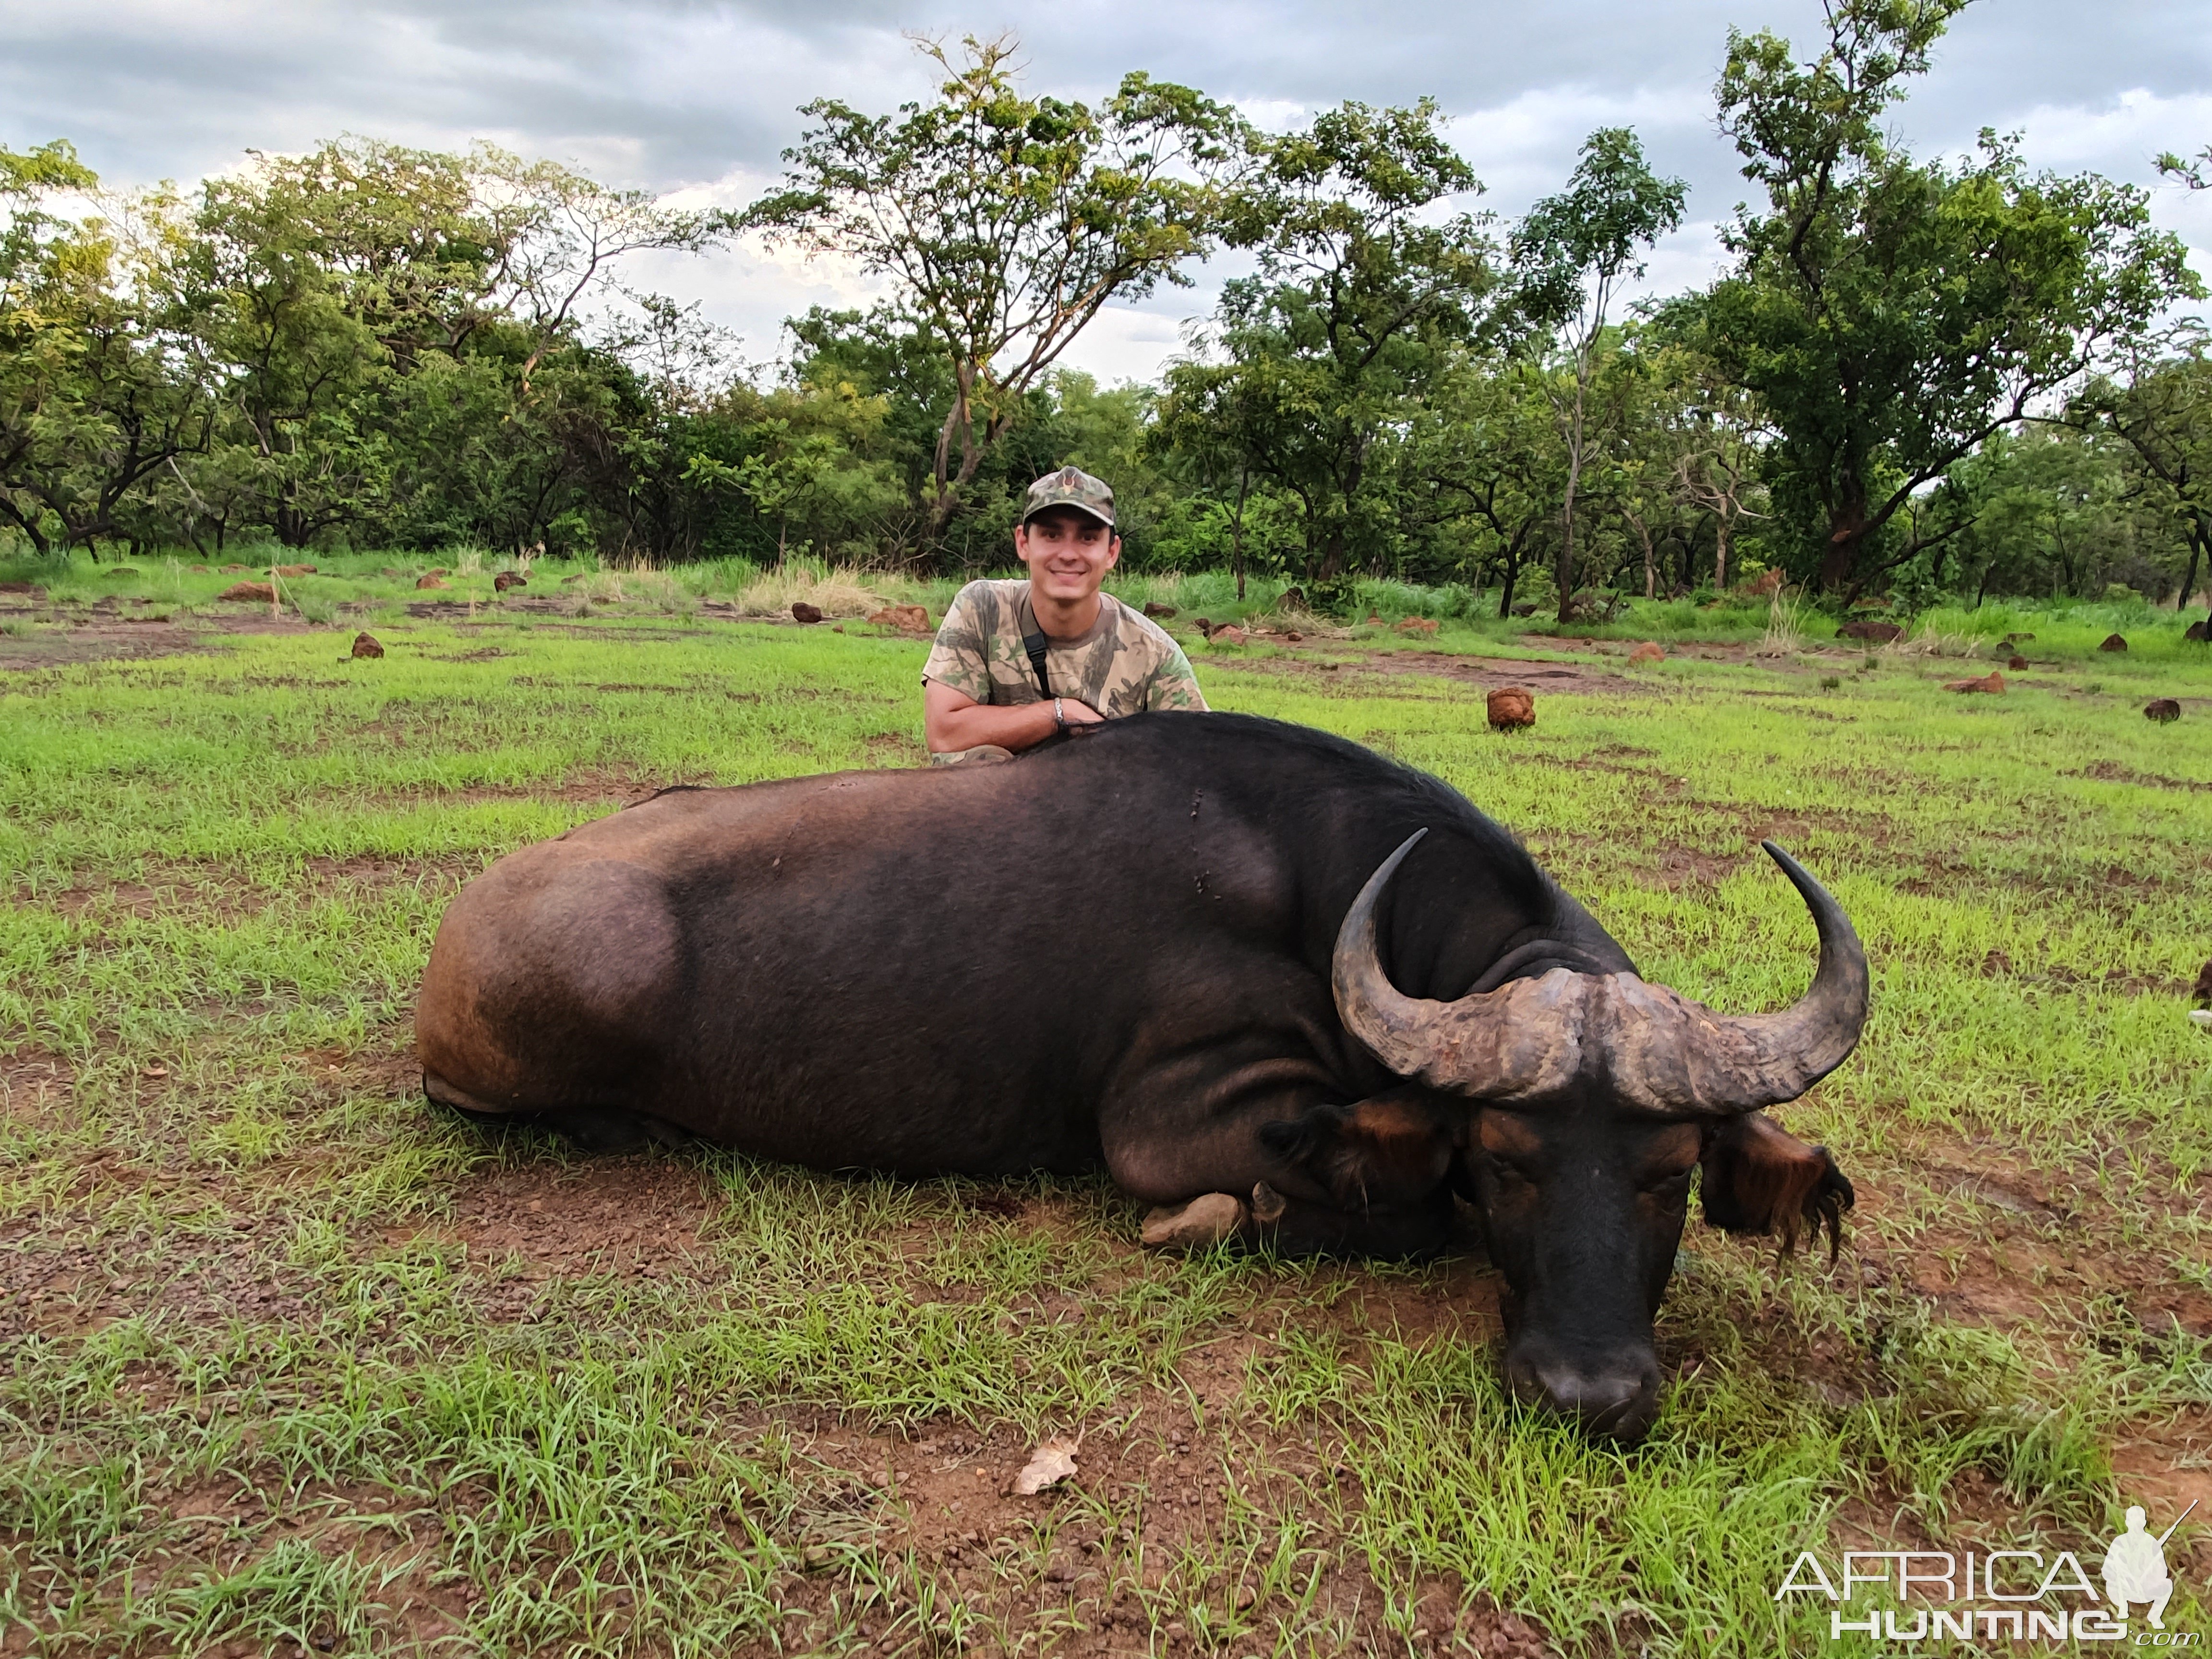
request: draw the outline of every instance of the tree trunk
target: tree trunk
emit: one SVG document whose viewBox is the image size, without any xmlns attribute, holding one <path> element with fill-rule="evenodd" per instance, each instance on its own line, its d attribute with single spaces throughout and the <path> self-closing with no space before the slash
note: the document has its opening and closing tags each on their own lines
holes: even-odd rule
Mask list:
<svg viewBox="0 0 2212 1659">
<path fill-rule="evenodd" d="M 34 552 L 40 556 L 46 556 L 52 551 L 48 540 L 39 526 L 37 512 L 26 514 L 16 510 L 11 503 L 0 500 L 0 512 L 4 512 L 9 519 L 22 530 L 31 543 Z"/>
<path fill-rule="evenodd" d="M 1717 592 L 1726 591 L 1729 557 L 1729 526 L 1725 511 L 1716 514 L 1716 558 L 1715 588 Z"/>
<path fill-rule="evenodd" d="M 1583 422 L 1583 388 L 1578 380 L 1572 423 L 1568 468 L 1562 511 L 1562 536 L 1557 568 L 1559 592 L 1558 622 L 1564 625 L 1571 620 L 1575 569 L 1574 541 L 1575 522 L 1574 513 L 1579 478 Z"/>
<path fill-rule="evenodd" d="M 2194 597 L 2200 557 L 2204 550 L 2209 532 L 2212 532 L 2212 527 L 2208 526 L 2204 515 L 2200 514 L 2194 517 L 2191 526 L 2190 557 L 2177 608 L 2185 611 L 2189 607 Z"/>
<path fill-rule="evenodd" d="M 1525 524 L 1521 532 L 1504 549 L 1504 579 L 1498 617 L 1502 620 L 1510 617 L 1513 599 L 1517 583 L 1518 569 L 1528 531 Z"/>
<path fill-rule="evenodd" d="M 1243 520 L 1249 489 L 1249 469 L 1241 469 L 1239 491 L 1237 506 L 1232 519 L 1232 568 L 1235 578 L 1237 598 L 1241 604 L 1246 597 L 1246 580 L 1243 557 Z"/>
<path fill-rule="evenodd" d="M 1847 471 L 1842 479 L 1839 497 L 1831 514 L 1829 534 L 1818 571 L 1818 581 L 1824 591 L 1833 592 L 1844 587 L 1851 579 L 1857 563 L 1861 547 L 1868 533 L 1866 491 L 1854 473 Z"/>
</svg>

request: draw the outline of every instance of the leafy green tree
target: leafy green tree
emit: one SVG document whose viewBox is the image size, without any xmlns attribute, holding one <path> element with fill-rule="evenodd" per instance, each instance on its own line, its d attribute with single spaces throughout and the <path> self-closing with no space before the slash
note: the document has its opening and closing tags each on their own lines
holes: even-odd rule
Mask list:
<svg viewBox="0 0 2212 1659">
<path fill-rule="evenodd" d="M 1492 579 L 1500 582 L 1499 617 L 1511 615 L 1524 574 L 1549 550 L 1566 464 L 1554 407 L 1558 387 L 1542 383 L 1553 371 L 1524 356 L 1456 350 L 1415 414 L 1400 471 L 1403 501 L 1442 537 L 1480 549 L 1449 573 L 1486 587 Z"/>
<path fill-rule="evenodd" d="M 0 516 L 21 531 L 40 554 L 119 533 L 126 501 L 157 473 L 205 445 L 215 410 L 201 363 L 184 346 L 161 298 L 171 246 L 112 219 L 68 220 L 49 210 L 56 194 L 91 192 L 98 181 L 66 143 L 58 140 L 23 154 L 0 149 L 0 209 L 9 216 L 0 233 Z"/>
<path fill-rule="evenodd" d="M 2125 443 L 2145 495 L 2179 525 L 2188 545 L 2187 566 L 2179 586 L 2184 604 L 2197 592 L 2199 567 L 2212 555 L 2212 341 L 2201 324 L 2191 322 L 2173 330 L 2164 352 L 2144 350 L 2130 362 L 2125 383 L 2100 379 L 2086 388 L 2069 410 L 2070 424 L 2101 427 Z"/>
<path fill-rule="evenodd" d="M 2017 422 L 2181 296 L 2199 292 L 2179 240 L 2149 227 L 2145 193 L 2094 176 L 2030 175 L 2012 142 L 1985 131 L 1978 155 L 1955 163 L 1919 164 L 1889 142 L 1881 123 L 1966 0 L 1826 0 L 1826 39 L 1817 58 L 1801 63 L 1778 35 L 1733 33 L 1717 93 L 1722 123 L 1766 204 L 1742 208 L 1725 236 L 1736 270 L 1691 303 L 1703 349 L 1759 399 L 1778 432 L 1769 469 L 1778 501 L 1801 527 L 1820 586 L 1850 592 L 1924 550 L 1908 528 L 1915 500 L 1993 434 Z"/>
<path fill-rule="evenodd" d="M 1589 136 L 1565 191 L 1536 204 L 1511 239 L 1513 260 L 1518 276 L 1517 308 L 1539 338 L 1559 349 L 1569 365 L 1554 408 L 1568 461 L 1562 490 L 1557 573 L 1560 622 L 1570 621 L 1577 584 L 1576 505 L 1584 469 L 1610 434 L 1601 425 L 1593 428 L 1591 391 L 1611 307 L 1623 283 L 1643 276 L 1645 253 L 1682 221 L 1686 186 L 1680 179 L 1661 179 L 1651 172 L 1632 129 L 1604 127 Z"/>
<path fill-rule="evenodd" d="M 1920 508 L 1931 518 L 1958 525 L 1956 586 L 1972 586 L 1978 606 L 1990 592 L 2038 592 L 2051 596 L 2099 597 L 2116 580 L 2158 598 L 2172 584 L 2171 557 L 2179 549 L 2172 520 L 2131 478 L 2130 447 L 2109 428 L 2093 420 L 2080 426 L 2045 421 L 1997 434 L 1953 471 Z M 1929 591 L 1949 586 L 1941 564 L 1905 568 L 1905 586 Z"/>
<path fill-rule="evenodd" d="M 2160 172 L 2194 191 L 2212 190 L 2212 146 L 2208 146 L 2194 156 L 2185 158 L 2173 152 L 2165 152 L 2157 158 L 2156 165 Z"/>
<path fill-rule="evenodd" d="M 1766 492 L 1759 475 L 1763 454 L 1758 414 L 1751 397 L 1717 371 L 1717 366 L 1699 354 L 1675 349 L 1664 352 L 1658 370 L 1663 389 L 1653 402 L 1655 438 L 1670 462 L 1673 492 L 1681 507 L 1709 517 L 1714 536 L 1713 586 L 1727 587 L 1733 546 L 1742 522 L 1765 519 Z"/>
<path fill-rule="evenodd" d="M 605 365 L 580 363 L 581 308 L 609 296 L 618 259 L 643 250 L 699 250 L 729 230 L 728 216 L 663 211 L 641 193 L 611 191 L 573 171 L 481 145 L 464 156 L 348 138 L 296 156 L 260 157 L 244 173 L 208 180 L 191 214 L 169 227 L 181 257 L 172 300 L 203 356 L 222 373 L 227 419 L 217 445 L 185 481 L 198 507 L 258 477 L 259 520 L 291 547 L 349 526 L 401 539 L 470 536 L 526 546 L 543 538 L 578 474 L 579 410 L 614 410 Z M 544 386 L 544 367 L 558 360 L 568 368 Z"/>
<path fill-rule="evenodd" d="M 837 100 L 817 100 L 802 111 L 818 123 L 788 152 L 785 187 L 756 202 L 744 216 L 749 226 L 815 253 L 847 257 L 896 284 L 896 311 L 941 350 L 953 392 L 935 437 L 929 483 L 929 536 L 941 538 L 989 451 L 1023 415 L 1024 399 L 1103 307 L 1188 278 L 1183 267 L 1214 244 L 1223 204 L 1217 179 L 1243 127 L 1232 111 L 1189 89 L 1132 73 L 1102 106 L 1022 95 L 1015 84 L 1012 40 L 969 39 L 958 62 L 933 41 L 922 47 L 945 74 L 933 101 L 903 106 L 897 116 L 870 116 Z"/>
<path fill-rule="evenodd" d="M 1159 416 L 1170 444 L 1222 475 L 1262 481 L 1295 501 L 1304 530 L 1306 576 L 1327 583 L 1352 568 L 1382 568 L 1400 545 L 1392 459 L 1426 391 L 1450 363 L 1450 348 L 1481 328 L 1496 279 L 1484 222 L 1463 212 L 1437 219 L 1435 208 L 1480 185 L 1437 130 L 1437 107 L 1427 100 L 1412 107 L 1379 109 L 1352 102 L 1319 116 L 1306 131 L 1252 139 L 1253 163 L 1232 204 L 1228 241 L 1258 252 L 1258 273 L 1227 284 L 1212 326 L 1195 336 L 1196 353 L 1170 368 Z"/>
</svg>

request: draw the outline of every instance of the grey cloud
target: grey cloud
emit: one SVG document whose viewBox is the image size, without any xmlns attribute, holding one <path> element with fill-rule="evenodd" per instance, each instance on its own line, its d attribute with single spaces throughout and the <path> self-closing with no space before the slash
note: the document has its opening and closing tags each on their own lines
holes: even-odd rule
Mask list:
<svg viewBox="0 0 2212 1659">
<path fill-rule="evenodd" d="M 0 144 L 68 136 L 112 183 L 190 177 L 234 166 L 246 147 L 293 150 L 344 131 L 449 146 L 480 136 L 586 166 L 611 181 L 661 188 L 769 173 L 803 125 L 796 106 L 822 94 L 878 109 L 924 93 L 928 81 L 900 32 L 1021 33 L 1033 85 L 1071 95 L 1096 95 L 1133 67 L 1266 109 L 1436 96 L 1456 118 L 1455 137 L 1492 189 L 1484 206 L 1510 215 L 1558 183 L 1590 125 L 1632 120 L 1658 165 L 1690 180 L 1692 226 L 1662 249 L 1655 276 L 1711 266 L 1710 228 L 1745 191 L 1732 152 L 1713 127 L 1711 96 L 1730 24 L 1771 27 L 1808 47 L 1818 33 L 1818 0 L 1555 0 L 1341 3 L 1100 0 L 1011 10 L 965 0 L 372 0 L 368 5 L 255 0 L 112 0 L 96 7 L 0 0 Z M 2144 0 L 2095 7 L 2073 0 L 1980 0 L 1955 25 L 1897 126 L 1922 151 L 1964 149 L 1981 126 L 2021 127 L 2041 107 L 2094 114 L 2136 88 L 2212 111 L 2212 16 L 2207 0 Z M 805 284 L 733 257 L 681 280 L 763 346 Z M 2212 143 L 2212 131 L 2148 131 L 2075 119 L 2064 164 L 2147 183 L 2153 151 Z M 1142 308 L 1154 316 L 1184 316 L 1207 307 L 1218 270 L 1194 291 L 1163 292 Z M 2209 233 L 2208 205 L 2164 201 L 2160 212 Z"/>
<path fill-rule="evenodd" d="M 539 149 L 633 154 L 638 182 L 662 185 L 768 167 L 799 127 L 794 106 L 818 92 L 886 104 L 924 84 L 896 34 L 902 26 L 989 33 L 1018 24 L 1039 82 L 1095 94 L 1124 68 L 1139 66 L 1237 99 L 1320 106 L 1346 97 L 1395 101 L 1431 93 L 1455 112 L 1494 109 L 1534 88 L 1680 105 L 1654 144 L 1703 189 L 1728 176 L 1730 161 L 1710 127 L 1709 94 L 1731 20 L 1812 40 L 1820 14 L 1810 0 L 1752 6 L 1708 0 L 1656 7 L 1602 0 L 1439 7 L 1431 0 L 1387 0 L 1355 9 L 1319 4 L 1072 4 L 1021 15 L 921 13 L 899 0 L 712 5 L 688 0 L 504 4 L 395 0 L 376 6 L 58 8 L 0 0 L 0 132 L 18 143 L 60 132 L 78 135 L 94 163 L 130 179 L 227 166 L 245 146 L 295 147 L 341 128 L 456 139 L 495 131 Z M 2039 103 L 2100 105 L 2130 87 L 2171 95 L 2212 86 L 2212 31 L 2203 0 L 2143 0 L 2122 7 L 2088 8 L 2074 0 L 1984 0 L 1955 25 L 1931 76 L 1901 119 L 1911 135 L 1954 149 L 1985 122 L 2005 125 Z"/>
</svg>

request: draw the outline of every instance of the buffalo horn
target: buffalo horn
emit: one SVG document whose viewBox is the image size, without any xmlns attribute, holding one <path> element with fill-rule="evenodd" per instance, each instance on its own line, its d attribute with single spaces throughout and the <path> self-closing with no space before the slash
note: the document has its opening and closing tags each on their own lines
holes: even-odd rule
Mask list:
<svg viewBox="0 0 2212 1659">
<path fill-rule="evenodd" d="M 1425 830 L 1408 838 L 1370 878 L 1341 924 L 1333 961 L 1333 990 L 1344 1024 L 1394 1073 L 1504 1107 L 1534 1106 L 1559 1098 L 1577 1085 L 1604 1089 L 1627 1106 L 1667 1114 L 1731 1115 L 1794 1099 L 1840 1063 L 1854 1048 L 1868 1013 L 1869 979 L 1863 949 L 1841 906 L 1778 845 L 1762 842 L 1811 909 L 1820 937 L 1820 963 L 1812 987 L 1793 1007 L 1775 1014 L 1730 1018 L 1632 975 L 1591 975 L 1562 968 L 1449 1003 L 1404 996 L 1391 984 L 1376 953 L 1375 913 L 1381 894 Z"/>
</svg>

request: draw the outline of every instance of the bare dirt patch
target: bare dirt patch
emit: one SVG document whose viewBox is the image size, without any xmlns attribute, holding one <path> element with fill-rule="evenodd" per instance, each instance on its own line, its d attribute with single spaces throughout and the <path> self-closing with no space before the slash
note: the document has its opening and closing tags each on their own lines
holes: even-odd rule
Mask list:
<svg viewBox="0 0 2212 1659">
<path fill-rule="evenodd" d="M 1859 1183 L 1862 1231 L 1855 1248 L 1886 1279 L 1908 1285 L 1952 1318 L 2001 1328 L 2049 1322 L 2052 1308 L 2094 1311 L 2101 1330 L 2100 1345 L 2150 1352 L 2176 1338 L 2212 1338 L 2212 1296 L 2183 1278 L 2179 1261 L 2146 1243 L 2099 1188 L 2100 1180 L 2117 1183 L 2125 1207 L 2188 1225 L 2212 1192 L 2212 1176 L 2201 1176 L 2180 1191 L 2172 1171 L 2151 1167 L 2133 1172 L 2040 1168 L 1991 1144 L 1933 1130 L 1899 1135 L 1904 1145 Z M 1917 1210 L 1909 1226 L 1881 1224 Z"/>
<path fill-rule="evenodd" d="M 495 1262 L 518 1276 L 521 1287 L 553 1277 L 612 1273 L 649 1277 L 689 1268 L 702 1250 L 701 1235 L 713 1207 L 708 1180 L 698 1168 L 681 1160 L 641 1156 L 592 1159 L 574 1164 L 549 1161 L 518 1164 L 463 1182 L 453 1193 L 453 1221 L 437 1231 L 465 1244 L 479 1267 Z M 416 1237 L 414 1230 L 388 1230 L 387 1243 Z"/>
<path fill-rule="evenodd" d="M 1304 656 L 1279 655 L 1261 658 L 1200 657 L 1207 665 L 1247 672 L 1293 675 L 1349 672 L 1390 676 L 1420 676 L 1460 683 L 1486 692 L 1507 686 L 1523 686 L 1540 695 L 1546 692 L 1577 695 L 1648 694 L 1662 687 L 1583 664 L 1468 656 L 1434 651 L 1398 650 L 1322 662 Z"/>
<path fill-rule="evenodd" d="M 573 615 L 581 601 L 573 597 L 517 597 L 510 593 L 489 600 L 434 600 L 407 603 L 405 614 L 417 620 L 493 620 L 503 613 L 563 616 Z"/>
<path fill-rule="evenodd" d="M 301 634 L 330 630 L 291 614 L 272 617 L 264 611 L 225 612 L 181 618 L 118 614 L 112 599 L 104 599 L 85 611 L 46 613 L 38 618 L 55 626 L 27 635 L 0 635 L 0 669 L 33 670 L 95 661 L 143 659 L 221 649 L 210 640 L 228 635 Z"/>
<path fill-rule="evenodd" d="M 306 870 L 317 884 L 337 889 L 378 888 L 409 884 L 419 885 L 428 879 L 440 884 L 459 884 L 482 869 L 482 860 L 470 857 L 398 858 L 376 854 L 356 854 L 345 857 L 311 856 L 303 860 Z"/>
<path fill-rule="evenodd" d="M 76 1073 L 68 1060 L 34 1042 L 27 1042 L 0 1056 L 0 1115 L 27 1122 L 58 1119 L 67 1109 Z"/>
<path fill-rule="evenodd" d="M 1750 860 L 1750 854 L 1726 857 L 1696 849 L 1674 846 L 1662 849 L 1657 866 L 1644 872 L 1646 882 L 1672 891 L 1690 884 L 1714 885 L 1744 867 Z"/>
<path fill-rule="evenodd" d="M 2212 782 L 2179 779 L 2139 771 L 2118 762 L 2099 761 L 2081 770 L 2063 772 L 2059 775 L 2100 781 L 2120 782 L 2183 792 L 2212 792 Z"/>
</svg>

